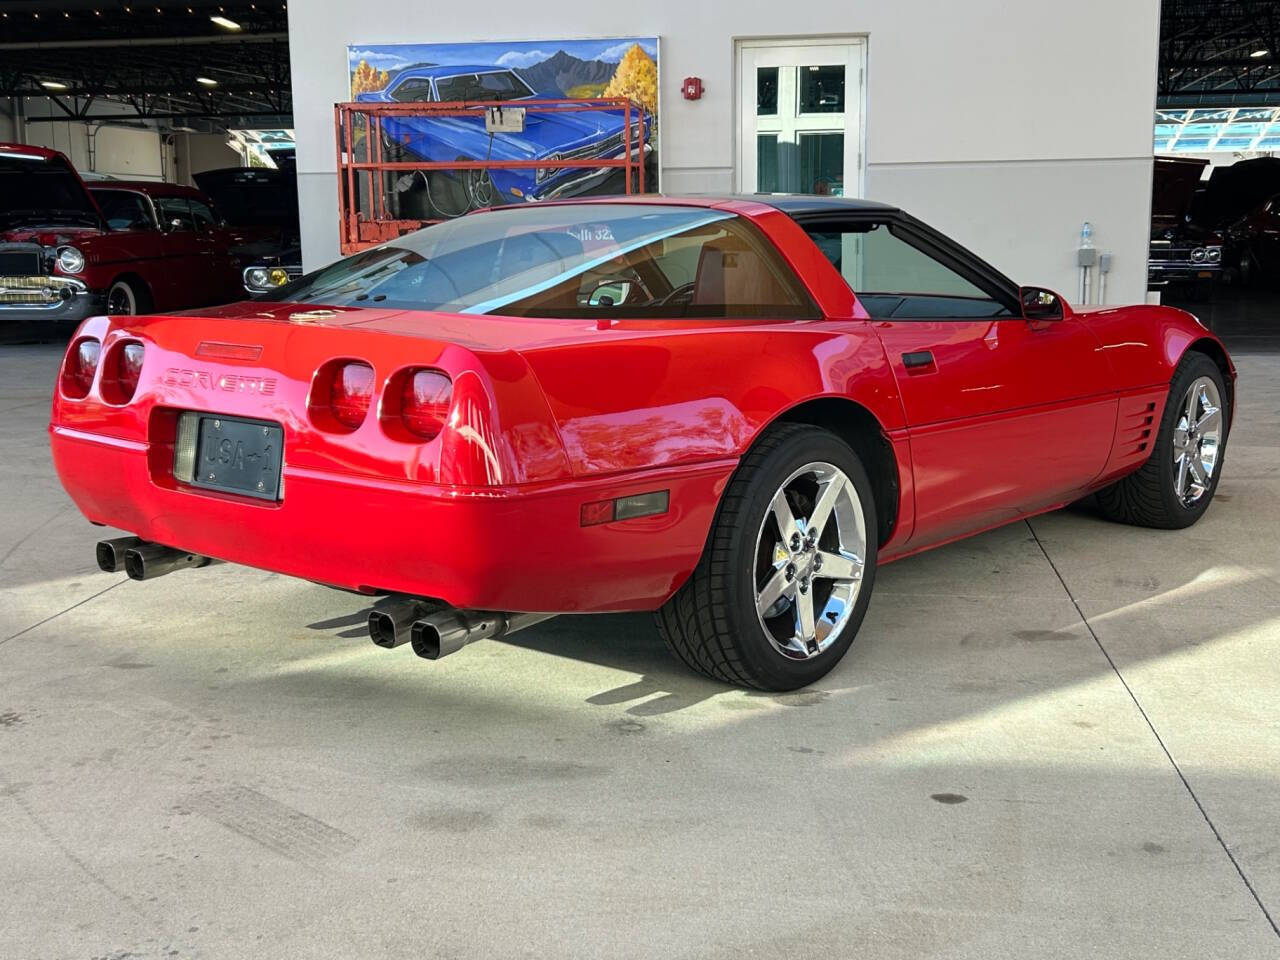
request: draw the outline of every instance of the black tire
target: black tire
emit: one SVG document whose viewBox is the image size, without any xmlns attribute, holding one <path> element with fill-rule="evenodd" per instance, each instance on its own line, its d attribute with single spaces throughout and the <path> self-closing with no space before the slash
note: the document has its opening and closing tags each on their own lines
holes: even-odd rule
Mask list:
<svg viewBox="0 0 1280 960">
<path fill-rule="evenodd" d="M 107 313 L 115 315 L 137 315 L 149 313 L 152 309 L 152 302 L 149 292 L 144 284 L 133 278 L 124 277 L 115 279 L 108 289 L 107 300 Z"/>
<path fill-rule="evenodd" d="M 1218 366 L 1206 355 L 1196 352 L 1187 352 L 1174 373 L 1156 441 L 1149 458 L 1140 469 L 1098 492 L 1097 501 L 1104 516 L 1114 521 L 1160 529 L 1181 529 L 1191 526 L 1203 515 L 1211 502 L 1220 478 L 1227 445 L 1230 416 L 1230 397 Z M 1176 469 L 1173 454 L 1175 432 L 1183 412 L 1182 402 L 1191 386 L 1201 377 L 1208 377 L 1216 385 L 1221 404 L 1221 431 L 1214 468 L 1205 492 L 1191 504 L 1185 504 L 1176 494 Z"/>
<path fill-rule="evenodd" d="M 876 508 L 868 476 L 856 453 L 834 434 L 813 426 L 782 423 L 770 429 L 745 456 L 723 496 L 703 554 L 692 576 L 656 614 L 657 628 L 675 655 L 693 670 L 721 682 L 772 691 L 793 690 L 811 684 L 827 674 L 848 651 L 865 615 L 874 583 L 876 564 Z M 861 502 L 866 540 L 861 582 L 845 625 L 830 646 L 808 659 L 790 659 L 774 648 L 756 611 L 756 585 L 757 537 L 775 493 L 793 472 L 817 460 L 843 470 Z"/>
</svg>

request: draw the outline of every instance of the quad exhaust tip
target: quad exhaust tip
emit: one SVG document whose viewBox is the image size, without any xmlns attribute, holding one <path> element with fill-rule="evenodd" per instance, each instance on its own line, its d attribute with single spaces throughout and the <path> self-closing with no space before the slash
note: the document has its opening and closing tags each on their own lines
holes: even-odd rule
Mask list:
<svg viewBox="0 0 1280 960">
<path fill-rule="evenodd" d="M 505 636 L 550 618 L 552 614 L 507 613 L 490 611 L 460 610 L 444 606 L 440 602 L 393 595 L 378 602 L 369 614 L 368 625 L 371 640 L 378 646 L 390 649 L 409 643 L 416 654 L 424 659 L 435 660 L 456 652 L 472 642 Z"/>
<path fill-rule="evenodd" d="M 102 572 L 115 573 L 125 570 L 125 556 L 128 551 L 143 545 L 144 541 L 136 537 L 124 537 L 99 541 L 96 545 L 95 554 L 97 563 Z"/>
<path fill-rule="evenodd" d="M 411 641 L 413 624 L 432 609 L 429 605 L 423 601 L 402 597 L 389 597 L 379 602 L 369 614 L 368 627 L 371 639 L 378 646 L 391 649 Z"/>
<path fill-rule="evenodd" d="M 116 573 L 123 570 L 131 579 L 139 581 L 150 580 L 181 569 L 203 567 L 219 562 L 211 558 L 158 544 L 144 541 L 135 536 L 98 541 L 95 550 L 95 555 L 99 568 L 105 572 Z"/>
</svg>

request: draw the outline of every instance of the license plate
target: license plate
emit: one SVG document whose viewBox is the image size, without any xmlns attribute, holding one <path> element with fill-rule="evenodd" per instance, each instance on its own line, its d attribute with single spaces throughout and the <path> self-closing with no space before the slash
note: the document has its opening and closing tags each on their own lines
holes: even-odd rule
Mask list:
<svg viewBox="0 0 1280 960">
<path fill-rule="evenodd" d="M 218 416 L 200 416 L 195 460 L 191 483 L 197 486 L 271 500 L 280 499 L 283 432 L 281 425 L 268 422 Z"/>
</svg>

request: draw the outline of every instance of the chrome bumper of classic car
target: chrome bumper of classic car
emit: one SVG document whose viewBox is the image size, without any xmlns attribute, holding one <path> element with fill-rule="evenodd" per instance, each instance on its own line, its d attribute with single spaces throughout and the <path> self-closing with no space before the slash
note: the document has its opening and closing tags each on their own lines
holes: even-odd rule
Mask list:
<svg viewBox="0 0 1280 960">
<path fill-rule="evenodd" d="M 1216 281 L 1222 273 L 1222 246 L 1218 244 L 1191 246 L 1184 243 L 1176 246 L 1169 240 L 1152 240 L 1149 250 L 1148 277 L 1148 288 L 1153 289 L 1165 286 L 1171 283 L 1204 283 Z"/>
<path fill-rule="evenodd" d="M 572 175 L 562 183 L 557 183 L 545 192 L 539 192 L 537 196 L 527 196 L 523 198 L 529 202 L 535 202 L 573 196 L 614 174 L 616 168 L 589 168 L 584 170 L 570 171 Z M 598 159 L 623 159 L 626 155 L 626 150 L 621 150 L 615 156 L 602 157 Z M 648 158 L 654 147 L 646 141 L 643 151 L 644 156 Z M 632 150 L 633 155 L 639 151 Z"/>
<path fill-rule="evenodd" d="M 1210 283 L 1217 280 L 1222 275 L 1222 263 L 1196 263 L 1189 260 L 1181 261 L 1153 261 L 1148 264 L 1148 289 L 1166 286 L 1171 283 Z"/>
<path fill-rule="evenodd" d="M 103 298 L 89 290 L 82 281 L 72 278 L 36 275 L 32 276 L 0 276 L 0 337 L 9 338 L 35 332 L 45 333 L 72 329 L 89 316 L 104 309 Z"/>
</svg>

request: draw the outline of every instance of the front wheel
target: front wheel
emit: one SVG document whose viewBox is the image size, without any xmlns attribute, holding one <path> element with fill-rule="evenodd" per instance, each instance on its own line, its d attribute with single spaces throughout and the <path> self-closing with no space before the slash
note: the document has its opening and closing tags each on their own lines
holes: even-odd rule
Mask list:
<svg viewBox="0 0 1280 960">
<path fill-rule="evenodd" d="M 785 424 L 772 428 L 746 456 L 725 493 L 702 558 L 689 580 L 657 614 L 658 629 L 675 654 L 695 671 L 724 682 L 773 691 L 793 690 L 817 681 L 836 665 L 852 644 L 869 602 L 876 566 L 876 516 L 870 481 L 854 450 L 834 435 L 811 425 Z"/>
<path fill-rule="evenodd" d="M 1199 353 L 1187 353 L 1176 370 L 1152 454 L 1142 468 L 1099 492 L 1097 498 L 1102 511 L 1109 519 L 1142 526 L 1169 529 L 1185 528 L 1196 522 L 1208 508 L 1220 478 L 1229 421 L 1228 395 L 1221 371 L 1209 357 Z"/>
</svg>

